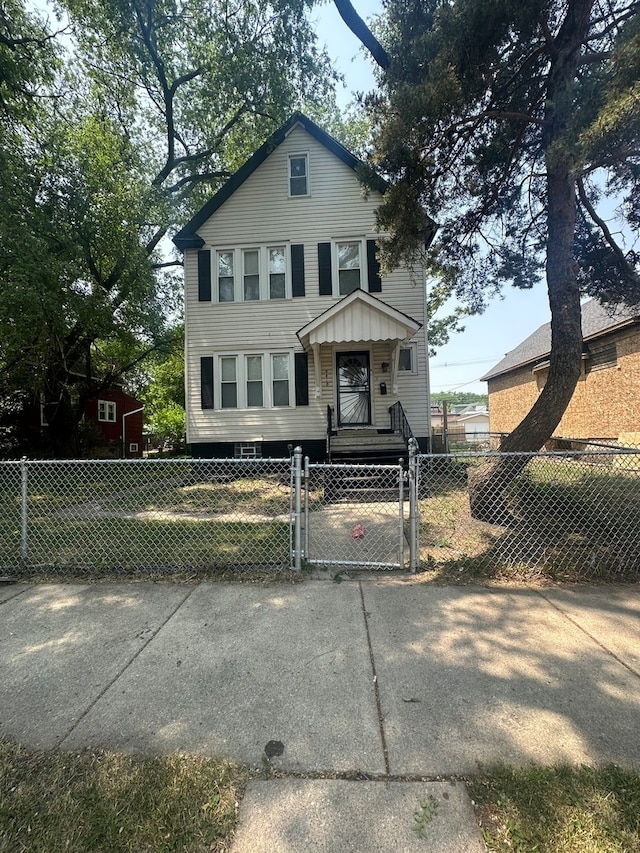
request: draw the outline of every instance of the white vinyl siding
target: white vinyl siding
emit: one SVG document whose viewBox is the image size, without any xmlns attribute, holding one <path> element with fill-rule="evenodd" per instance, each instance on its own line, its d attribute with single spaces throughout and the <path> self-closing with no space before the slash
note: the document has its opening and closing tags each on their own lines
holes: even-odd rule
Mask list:
<svg viewBox="0 0 640 853">
<path fill-rule="evenodd" d="M 265 406 L 220 410 L 217 398 L 215 411 L 200 408 L 200 357 L 214 354 L 269 353 L 301 351 L 296 332 L 340 298 L 337 292 L 337 271 L 333 277 L 334 297 L 318 296 L 318 242 L 343 243 L 362 241 L 362 271 L 366 278 L 366 239 L 376 239 L 375 210 L 382 197 L 374 190 L 364 197 L 356 173 L 298 126 L 263 163 L 198 231 L 212 253 L 212 270 L 215 251 L 233 249 L 238 253 L 237 272 L 241 250 L 259 248 L 264 254 L 264 275 L 260 282 L 263 301 L 243 303 L 240 289 L 236 301 L 226 304 L 197 302 L 197 250 L 185 251 L 187 365 L 188 433 L 190 441 L 235 441 L 258 442 L 300 437 L 319 439 L 325 438 L 327 405 L 334 405 L 334 366 L 329 348 L 322 347 L 321 394 L 316 397 L 313 353 L 309 353 L 309 406 L 269 407 L 265 398 L 273 393 L 265 359 L 263 366 Z M 399 372 L 397 396 L 379 396 L 379 384 L 391 374 L 378 375 L 382 361 L 391 362 L 393 353 L 388 343 L 378 341 L 372 345 L 372 379 L 374 422 L 383 429 L 389 425 L 388 407 L 399 397 L 417 436 L 427 434 L 424 334 L 420 329 L 411 343 L 416 347 L 416 373 Z M 382 292 L 376 296 L 422 323 L 424 310 L 424 274 L 399 268 L 384 277 Z M 310 194 L 303 203 L 288 194 L 288 158 L 307 150 Z M 285 246 L 287 301 L 270 297 L 272 283 L 268 250 Z M 290 300 L 290 248 L 294 244 L 304 245 L 305 297 Z M 219 369 L 215 365 L 215 383 L 220 382 Z M 289 385 L 293 386 L 293 357 Z M 216 299 L 216 285 L 211 288 Z M 295 399 L 293 387 L 289 396 Z"/>
</svg>

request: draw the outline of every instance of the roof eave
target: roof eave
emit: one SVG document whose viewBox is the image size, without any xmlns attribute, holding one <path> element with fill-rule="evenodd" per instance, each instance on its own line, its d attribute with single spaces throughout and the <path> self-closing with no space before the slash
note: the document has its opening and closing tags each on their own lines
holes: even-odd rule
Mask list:
<svg viewBox="0 0 640 853">
<path fill-rule="evenodd" d="M 366 165 L 344 146 L 303 114 L 296 112 L 279 128 L 250 157 L 173 238 L 174 245 L 183 250 L 189 248 L 201 248 L 205 243 L 197 234 L 198 230 L 250 176 L 287 137 L 296 125 L 300 125 L 313 137 L 354 171 Z M 380 178 L 375 180 L 372 188 L 384 193 L 387 187 L 385 180 Z"/>
<path fill-rule="evenodd" d="M 490 372 L 481 377 L 479 381 L 486 381 L 511 374 L 524 368 L 531 367 L 533 368 L 549 358 L 552 351 L 548 350 L 533 357 L 514 365 L 512 365 L 502 371 Z M 634 316 L 625 319 L 614 325 L 584 337 L 582 342 L 587 342 L 601 338 L 627 327 L 640 323 L 640 316 Z"/>
</svg>

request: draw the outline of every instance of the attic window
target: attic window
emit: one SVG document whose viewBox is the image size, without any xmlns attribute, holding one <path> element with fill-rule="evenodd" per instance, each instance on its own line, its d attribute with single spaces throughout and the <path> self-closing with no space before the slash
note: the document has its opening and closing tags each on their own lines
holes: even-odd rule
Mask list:
<svg viewBox="0 0 640 853">
<path fill-rule="evenodd" d="M 304 154 L 295 154 L 289 155 L 289 196 L 305 196 L 309 194 L 308 167 L 308 156 L 305 152 Z"/>
<path fill-rule="evenodd" d="M 607 343 L 590 347 L 589 353 L 589 357 L 586 362 L 586 372 L 588 373 L 597 370 L 617 366 L 617 351 L 615 343 Z"/>
</svg>

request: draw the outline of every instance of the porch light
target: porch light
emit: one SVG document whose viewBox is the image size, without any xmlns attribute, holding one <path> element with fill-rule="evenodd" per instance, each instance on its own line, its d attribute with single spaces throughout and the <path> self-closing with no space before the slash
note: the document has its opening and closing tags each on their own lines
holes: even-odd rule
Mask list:
<svg viewBox="0 0 640 853">
<path fill-rule="evenodd" d="M 383 373 L 387 373 L 389 369 L 389 362 L 385 362 L 387 361 L 381 363 L 381 369 Z"/>
</svg>

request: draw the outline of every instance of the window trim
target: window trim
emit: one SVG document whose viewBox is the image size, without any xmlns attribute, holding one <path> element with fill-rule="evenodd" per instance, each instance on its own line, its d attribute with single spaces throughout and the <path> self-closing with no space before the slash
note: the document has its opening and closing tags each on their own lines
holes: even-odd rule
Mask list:
<svg viewBox="0 0 640 853">
<path fill-rule="evenodd" d="M 215 302 L 222 305 L 264 302 L 271 303 L 280 303 L 293 298 L 291 251 L 291 244 L 287 241 L 274 241 L 258 245 L 250 244 L 233 247 L 219 247 L 215 249 Z M 271 297 L 270 282 L 270 251 L 280 249 L 284 251 L 285 273 L 285 297 Z M 233 300 L 220 300 L 219 258 L 221 254 L 230 254 L 232 257 L 234 276 Z M 258 251 L 258 300 L 245 300 L 245 253 Z"/>
<path fill-rule="evenodd" d="M 213 354 L 214 370 L 213 411 L 256 411 L 268 409 L 280 410 L 296 408 L 294 351 L 287 349 L 276 349 L 272 350 L 245 350 L 233 352 L 226 351 Z M 273 399 L 273 356 L 286 356 L 288 367 L 288 405 L 275 405 Z M 248 406 L 248 358 L 253 356 L 260 356 L 262 361 L 262 391 L 263 401 L 262 406 Z M 222 406 L 222 361 L 226 358 L 235 358 L 236 372 L 236 407 Z"/>
<path fill-rule="evenodd" d="M 401 346 L 398 351 L 398 361 L 397 372 L 398 376 L 417 375 L 418 372 L 417 367 L 417 347 L 415 343 L 408 343 Z M 407 371 L 400 368 L 400 354 L 407 349 L 411 353 L 410 357 L 411 365 Z"/>
<path fill-rule="evenodd" d="M 103 423 L 116 423 L 117 413 L 116 402 L 102 399 L 98 399 L 98 405 L 97 412 L 98 422 Z M 105 417 L 101 416 L 101 405 L 104 405 Z M 112 419 L 108 416 L 109 412 L 113 413 Z"/>
<path fill-rule="evenodd" d="M 215 290 L 216 298 L 216 302 L 220 304 L 228 304 L 239 301 L 238 298 L 239 285 L 237 271 L 238 267 L 236 254 L 237 250 L 230 248 L 219 248 L 215 250 L 215 280 L 216 286 Z M 220 256 L 224 254 L 231 255 L 232 260 L 233 300 L 222 300 L 220 297 Z"/>
<path fill-rule="evenodd" d="M 309 151 L 304 151 L 289 152 L 287 159 L 287 190 L 289 198 L 305 198 L 311 196 L 310 170 L 309 167 L 310 162 Z M 305 162 L 306 193 L 292 193 L 291 190 L 292 185 L 291 182 L 293 178 L 301 176 L 292 176 L 291 171 L 292 160 L 304 158 Z"/>
<path fill-rule="evenodd" d="M 359 257 L 360 285 L 358 289 L 368 291 L 366 244 L 366 237 L 358 236 L 360 237 L 345 237 L 335 238 L 331 240 L 331 253 L 332 295 L 337 298 L 341 299 L 348 295 L 340 293 L 340 283 L 339 276 L 340 272 L 339 261 L 339 246 L 351 244 L 349 245 L 357 244 L 359 249 Z"/>
</svg>

